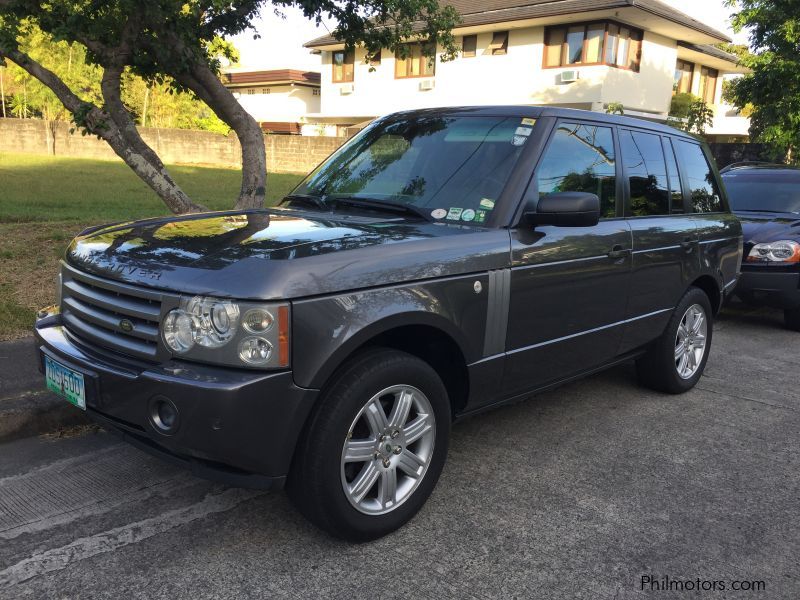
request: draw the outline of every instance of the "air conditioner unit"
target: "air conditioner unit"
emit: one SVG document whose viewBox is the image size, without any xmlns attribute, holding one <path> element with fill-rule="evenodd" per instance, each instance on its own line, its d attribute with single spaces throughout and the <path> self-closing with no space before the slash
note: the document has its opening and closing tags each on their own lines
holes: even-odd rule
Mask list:
<svg viewBox="0 0 800 600">
<path fill-rule="evenodd" d="M 341 85 L 339 88 L 339 91 L 341 95 L 348 95 L 353 93 L 354 91 L 354 86 L 351 82 L 350 84 Z"/>
<path fill-rule="evenodd" d="M 419 90 L 422 91 L 428 91 L 434 89 L 435 82 L 432 80 L 424 80 L 419 82 Z"/>
<path fill-rule="evenodd" d="M 577 81 L 579 78 L 579 72 L 576 70 L 561 71 L 559 78 L 561 83 L 569 83 Z"/>
</svg>

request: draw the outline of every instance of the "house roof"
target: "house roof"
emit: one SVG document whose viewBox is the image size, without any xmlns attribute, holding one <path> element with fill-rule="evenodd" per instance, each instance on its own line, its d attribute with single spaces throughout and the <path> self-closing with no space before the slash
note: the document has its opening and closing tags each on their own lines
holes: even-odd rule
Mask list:
<svg viewBox="0 0 800 600">
<path fill-rule="evenodd" d="M 315 87 L 319 87 L 320 83 L 320 73 L 313 71 L 305 71 L 289 69 L 280 69 L 276 70 L 248 71 L 229 71 L 222 74 L 222 82 L 228 87 L 244 87 L 256 85 L 270 84 L 271 85 L 295 83 Z"/>
<path fill-rule="evenodd" d="M 712 45 L 706 45 L 694 44 L 682 41 L 678 41 L 678 46 L 722 60 L 734 63 L 738 63 L 739 60 L 737 56 L 733 54 L 720 49 Z"/>
<path fill-rule="evenodd" d="M 714 29 L 658 0 L 443 0 L 443 4 L 453 6 L 463 18 L 458 27 L 466 27 L 590 12 L 619 9 L 637 9 L 717 40 L 725 42 L 731 41 L 727 35 Z M 334 35 L 325 35 L 306 43 L 305 47 L 314 48 L 340 44 Z M 422 21 L 417 23 L 415 29 L 421 31 L 423 27 Z"/>
</svg>

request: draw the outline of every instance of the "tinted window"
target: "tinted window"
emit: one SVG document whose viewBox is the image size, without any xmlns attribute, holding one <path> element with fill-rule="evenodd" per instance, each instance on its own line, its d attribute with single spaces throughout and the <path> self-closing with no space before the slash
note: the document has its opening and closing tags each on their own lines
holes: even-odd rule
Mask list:
<svg viewBox="0 0 800 600">
<path fill-rule="evenodd" d="M 679 155 L 688 180 L 692 203 L 692 211 L 696 213 L 717 212 L 722 210 L 721 196 L 716 179 L 702 149 L 699 145 L 679 139 L 676 149 Z"/>
<path fill-rule="evenodd" d="M 735 211 L 751 211 L 800 213 L 800 171 L 786 170 L 747 169 L 730 171 L 724 175 L 724 179 L 730 200 L 731 208 Z"/>
<path fill-rule="evenodd" d="M 630 188 L 630 212 L 632 216 L 666 215 L 670 213 L 670 205 L 668 181 L 667 177 L 665 159 L 660 136 L 646 133 L 623 130 L 621 134 L 621 150 Z"/>
<path fill-rule="evenodd" d="M 377 122 L 352 139 L 308 176 L 294 193 L 312 195 L 335 203 L 337 197 L 353 197 L 376 201 L 385 200 L 405 203 L 429 211 L 433 218 L 481 223 L 487 220 L 505 186 L 506 182 L 533 130 L 533 120 L 516 117 L 483 117 L 415 116 L 408 118 L 397 118 Z"/>
<path fill-rule="evenodd" d="M 589 192 L 595 194 L 600 198 L 602 218 L 611 218 L 616 216 L 616 164 L 612 130 L 610 128 L 578 123 L 561 123 L 554 133 L 537 171 L 537 179 L 540 198 L 552 193 L 571 191 Z"/>
<path fill-rule="evenodd" d="M 673 146 L 672 142 L 670 138 L 664 138 L 665 149 L 670 187 L 671 199 L 671 209 L 673 213 L 683 213 L 685 210 L 681 182 Z"/>
</svg>

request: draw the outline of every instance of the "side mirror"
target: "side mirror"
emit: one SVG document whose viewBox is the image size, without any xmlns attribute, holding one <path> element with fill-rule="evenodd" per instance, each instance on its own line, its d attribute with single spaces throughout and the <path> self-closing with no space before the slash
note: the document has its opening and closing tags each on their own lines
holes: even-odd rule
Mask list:
<svg viewBox="0 0 800 600">
<path fill-rule="evenodd" d="M 526 208 L 524 215 L 526 221 L 534 225 L 551 225 L 565 227 L 590 227 L 598 224 L 600 217 L 600 201 L 596 194 L 581 192 L 560 192 L 551 194 L 539 199 L 535 207 Z"/>
</svg>

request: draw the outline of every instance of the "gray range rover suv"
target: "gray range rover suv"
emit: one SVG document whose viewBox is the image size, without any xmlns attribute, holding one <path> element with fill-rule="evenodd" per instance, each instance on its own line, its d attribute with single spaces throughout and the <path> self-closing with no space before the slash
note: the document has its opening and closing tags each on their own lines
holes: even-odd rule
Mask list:
<svg viewBox="0 0 800 600">
<path fill-rule="evenodd" d="M 311 173 L 278 207 L 255 211 L 200 214 L 109 225 L 84 231 L 68 247 L 62 265 L 59 304 L 41 313 L 35 330 L 47 386 L 135 445 L 232 485 L 287 489 L 303 514 L 328 532 L 356 542 L 376 538 L 401 526 L 421 508 L 437 482 L 445 461 L 451 422 L 635 358 L 641 384 L 672 394 L 690 390 L 701 376 L 710 350 L 713 317 L 738 279 L 743 237 L 707 150 L 697 140 L 671 128 L 629 118 L 563 109 L 526 107 L 482 107 L 423 110 L 390 115 L 371 124 Z"/>
</svg>

